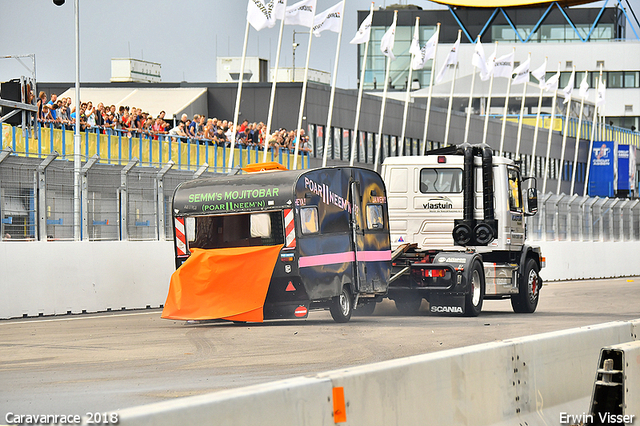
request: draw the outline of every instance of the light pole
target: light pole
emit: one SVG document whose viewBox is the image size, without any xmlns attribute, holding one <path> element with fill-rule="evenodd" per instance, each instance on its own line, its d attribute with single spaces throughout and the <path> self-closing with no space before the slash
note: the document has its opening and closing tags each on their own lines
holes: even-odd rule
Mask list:
<svg viewBox="0 0 640 426">
<path fill-rule="evenodd" d="M 73 205 L 74 211 L 74 241 L 80 241 L 81 237 L 81 226 L 80 197 L 80 178 L 81 160 L 80 153 L 81 149 L 80 126 L 80 97 L 79 92 L 80 88 L 79 81 L 80 70 L 79 51 L 79 0 L 74 0 L 75 30 L 75 97 L 75 120 L 74 143 L 74 201 Z M 62 6 L 66 0 L 52 0 L 56 6 Z"/>
</svg>

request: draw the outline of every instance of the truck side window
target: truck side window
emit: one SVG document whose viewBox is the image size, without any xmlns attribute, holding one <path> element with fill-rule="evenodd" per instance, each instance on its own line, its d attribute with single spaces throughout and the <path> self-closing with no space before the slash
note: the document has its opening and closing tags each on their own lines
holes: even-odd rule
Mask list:
<svg viewBox="0 0 640 426">
<path fill-rule="evenodd" d="M 458 193 L 462 192 L 462 169 L 454 168 L 425 168 L 420 171 L 420 192 L 425 193 Z"/>
<path fill-rule="evenodd" d="M 383 210 L 382 205 L 376 204 L 370 204 L 366 206 L 366 211 L 367 229 L 383 229 Z"/>
<path fill-rule="evenodd" d="M 312 234 L 318 232 L 318 213 L 317 209 L 314 205 L 313 207 L 302 207 L 300 210 L 301 224 L 302 234 Z"/>
<path fill-rule="evenodd" d="M 510 211 L 519 212 L 523 211 L 522 207 L 522 203 L 520 187 L 519 182 L 519 175 L 517 171 L 513 169 L 508 169 L 508 182 L 509 186 L 508 190 L 509 198 L 509 205 Z"/>
</svg>

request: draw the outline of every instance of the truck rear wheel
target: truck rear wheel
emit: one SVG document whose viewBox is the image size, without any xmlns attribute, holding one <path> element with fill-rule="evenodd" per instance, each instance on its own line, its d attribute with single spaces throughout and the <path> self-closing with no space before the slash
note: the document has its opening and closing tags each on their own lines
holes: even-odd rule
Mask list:
<svg viewBox="0 0 640 426">
<path fill-rule="evenodd" d="M 330 306 L 330 311 L 331 315 L 335 322 L 341 323 L 345 323 L 349 321 L 352 314 L 353 308 L 352 304 L 353 304 L 351 295 L 348 286 L 344 285 L 339 296 L 334 297 Z"/>
<path fill-rule="evenodd" d="M 514 312 L 519 313 L 532 313 L 536 310 L 539 299 L 539 293 L 541 282 L 539 275 L 539 269 L 537 263 L 532 259 L 527 259 L 525 266 L 524 273 L 520 276 L 519 289 L 519 293 L 511 296 L 511 302 Z"/>
<path fill-rule="evenodd" d="M 465 316 L 470 316 L 475 317 L 479 315 L 482 309 L 482 308 L 485 291 L 484 270 L 481 262 L 475 261 L 470 271 L 468 278 L 470 282 L 469 292 L 465 295 Z"/>
</svg>

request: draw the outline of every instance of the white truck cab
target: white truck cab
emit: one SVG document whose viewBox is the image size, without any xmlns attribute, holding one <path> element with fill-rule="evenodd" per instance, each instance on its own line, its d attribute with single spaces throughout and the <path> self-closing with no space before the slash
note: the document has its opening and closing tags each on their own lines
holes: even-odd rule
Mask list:
<svg viewBox="0 0 640 426">
<path fill-rule="evenodd" d="M 535 178 L 522 179 L 518 165 L 508 158 L 493 156 L 489 146 L 464 145 L 432 151 L 423 156 L 391 157 L 385 159 L 381 172 L 387 188 L 390 234 L 396 270 L 388 293 L 400 310 L 408 312 L 417 310 L 423 297 L 429 301 L 432 312 L 450 312 L 478 315 L 484 298 L 510 298 L 515 312 L 535 312 L 542 281 L 537 273 L 545 264 L 539 248 L 526 245 L 525 216 L 535 214 L 537 210 Z M 444 283 L 446 277 L 432 276 L 447 273 L 434 271 L 434 262 L 442 266 L 448 263 L 452 266 L 451 280 L 460 274 L 459 283 Z M 482 271 L 473 283 L 473 276 L 464 273 L 464 269 Z"/>
</svg>

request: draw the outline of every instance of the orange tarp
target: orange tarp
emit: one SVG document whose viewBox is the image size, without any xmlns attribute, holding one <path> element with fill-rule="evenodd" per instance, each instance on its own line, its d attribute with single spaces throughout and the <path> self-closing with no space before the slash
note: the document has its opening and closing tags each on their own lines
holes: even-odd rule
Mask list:
<svg viewBox="0 0 640 426">
<path fill-rule="evenodd" d="M 162 314 L 162 318 L 186 320 L 223 319 L 238 321 L 263 322 L 263 307 L 273 270 L 282 245 L 272 246 L 247 247 L 218 249 L 192 249 L 190 257 L 172 274 L 168 296 Z"/>
</svg>

